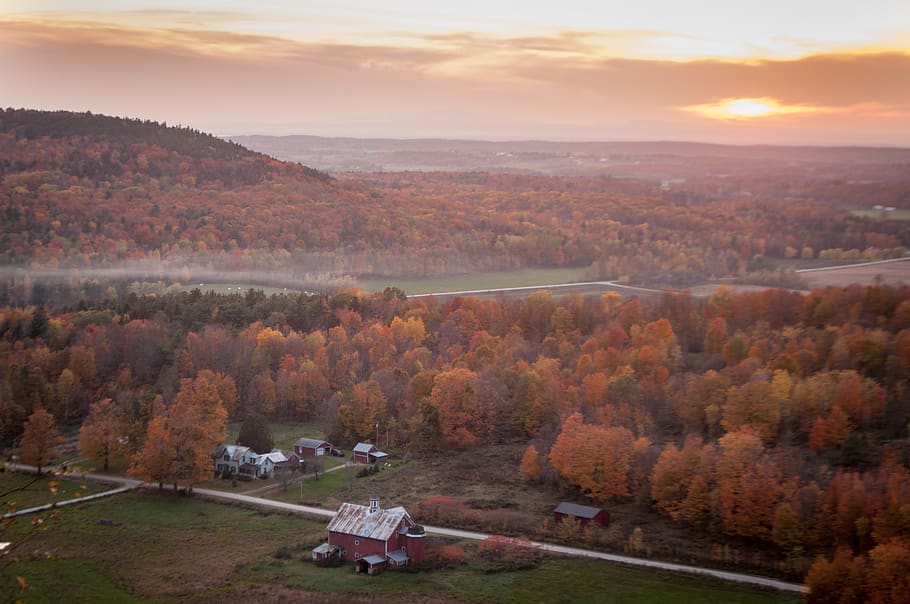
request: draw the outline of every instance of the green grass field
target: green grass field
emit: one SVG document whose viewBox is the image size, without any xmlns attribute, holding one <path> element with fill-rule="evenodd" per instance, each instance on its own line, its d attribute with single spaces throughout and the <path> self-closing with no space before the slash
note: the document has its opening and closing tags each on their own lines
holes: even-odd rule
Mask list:
<svg viewBox="0 0 910 604">
<path fill-rule="evenodd" d="M 15 543 L 30 535 L 0 567 L 1 597 L 8 601 L 20 596 L 25 602 L 140 601 L 189 602 L 244 601 L 285 601 L 344 602 L 347 595 L 356 594 L 356 602 L 416 601 L 423 602 L 562 602 L 673 603 L 724 602 L 752 604 L 801 602 L 798 597 L 702 579 L 617 566 L 603 562 L 546 557 L 537 569 L 491 573 L 481 564 L 469 561 L 452 569 L 402 573 L 388 572 L 375 577 L 356 576 L 350 564 L 337 568 L 317 568 L 308 562 L 309 550 L 325 537 L 325 521 L 258 511 L 176 496 L 167 491 L 125 494 L 61 510 L 36 533 L 27 519 L 2 528 L 1 540 Z M 17 594 L 20 575 L 30 587 Z M 477 545 L 465 542 L 461 546 L 469 554 Z M 11 484 L 8 475 L 2 475 L 0 486 Z M 328 475 L 318 482 L 331 486 Z"/>
<path fill-rule="evenodd" d="M 78 475 L 70 475 L 68 479 L 10 473 L 4 473 L 0 482 L 0 493 L 4 494 L 0 502 L 4 507 L 4 512 L 10 509 L 18 510 L 76 498 L 113 489 L 115 487 L 80 480 Z"/>
<path fill-rule="evenodd" d="M 320 473 L 318 479 L 314 479 L 310 473 L 306 474 L 302 489 L 299 481 L 289 486 L 288 491 L 280 490 L 267 494 L 267 498 L 288 503 L 300 503 L 302 494 L 302 500 L 308 504 L 320 504 L 335 500 L 340 495 L 347 491 L 349 480 L 359 480 L 349 476 L 348 470 L 343 469 L 328 473 Z"/>
<path fill-rule="evenodd" d="M 568 283 L 579 281 L 584 269 L 574 268 L 557 268 L 555 269 L 528 269 L 505 272 L 486 272 L 427 279 L 358 279 L 358 286 L 367 291 L 374 292 L 392 286 L 398 287 L 408 294 L 421 294 L 471 290 L 494 289 Z"/>
<path fill-rule="evenodd" d="M 372 601 L 381 602 L 407 595 L 418 601 L 433 600 L 434 595 L 459 601 L 504 604 L 520 604 L 538 602 L 629 604 L 716 604 L 793 604 L 804 601 L 800 597 L 775 592 L 752 590 L 721 582 L 586 560 L 553 557 L 546 559 L 537 568 L 515 571 L 487 572 L 479 565 L 469 562 L 449 569 L 424 572 L 388 572 L 372 577 L 353 577 L 350 564 L 335 568 L 322 568 L 289 560 L 269 560 L 247 566 L 242 570 L 247 581 L 258 583 L 272 578 L 287 587 L 308 592 L 324 592 L 372 596 Z"/>
<path fill-rule="evenodd" d="M 852 214 L 857 216 L 886 221 L 910 221 L 910 209 L 896 209 L 892 211 L 877 210 L 870 208 L 860 209 L 852 210 Z"/>
<path fill-rule="evenodd" d="M 585 269 L 581 268 L 541 268 L 499 272 L 482 272 L 425 279 L 386 278 L 376 279 L 367 278 L 357 279 L 355 286 L 368 292 L 380 292 L 389 287 L 398 287 L 408 294 L 437 294 L 446 292 L 542 286 L 556 284 L 572 283 L 581 280 Z M 196 289 L 224 294 L 246 293 L 249 289 L 262 290 L 266 295 L 288 293 L 296 293 L 303 290 L 281 287 L 273 287 L 239 282 L 221 283 L 194 283 L 169 286 L 168 290 L 179 291 L 189 291 Z M 156 293 L 163 293 L 164 289 L 157 285 Z M 596 290 L 603 291 L 603 287 Z"/>
</svg>

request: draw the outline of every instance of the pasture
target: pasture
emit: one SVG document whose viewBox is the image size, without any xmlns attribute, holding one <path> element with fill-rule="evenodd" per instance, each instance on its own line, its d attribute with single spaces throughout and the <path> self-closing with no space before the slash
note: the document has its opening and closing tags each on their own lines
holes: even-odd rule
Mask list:
<svg viewBox="0 0 910 604">
<path fill-rule="evenodd" d="M 796 604 L 801 597 L 752 589 L 701 578 L 672 575 L 598 562 L 549 556 L 526 570 L 492 569 L 475 554 L 476 544 L 434 540 L 433 547 L 447 545 L 463 550 L 465 558 L 447 568 L 400 573 L 388 572 L 373 578 L 353 574 L 351 564 L 336 568 L 318 568 L 309 563 L 309 550 L 325 537 L 325 522 L 282 514 L 268 513 L 155 492 L 129 493 L 61 511 L 35 533 L 27 520 L 3 528 L 5 540 L 14 542 L 31 533 L 0 572 L 4 599 L 20 598 L 28 602 L 88 601 L 157 602 L 286 601 L 328 602 L 416 602 L 424 604 L 450 602 L 646 602 L 669 603 L 727 602 L 747 604 Z M 18 577 L 28 586 L 20 593 Z M 114 520 L 115 524 L 101 523 L 102 519 Z"/>
</svg>

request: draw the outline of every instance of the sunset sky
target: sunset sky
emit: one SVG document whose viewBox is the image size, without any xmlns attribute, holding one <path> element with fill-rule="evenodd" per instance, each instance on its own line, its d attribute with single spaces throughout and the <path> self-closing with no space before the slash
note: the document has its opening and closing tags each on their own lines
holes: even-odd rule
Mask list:
<svg viewBox="0 0 910 604">
<path fill-rule="evenodd" d="M 314 134 L 330 136 L 582 140 L 689 140 L 736 143 L 910 145 L 910 0 L 793 0 L 668 2 L 664 0 L 509 2 L 501 0 L 417 1 L 306 0 L 279 2 L 0 0 L 0 106 L 77 110 L 166 121 L 220 134 Z"/>
</svg>

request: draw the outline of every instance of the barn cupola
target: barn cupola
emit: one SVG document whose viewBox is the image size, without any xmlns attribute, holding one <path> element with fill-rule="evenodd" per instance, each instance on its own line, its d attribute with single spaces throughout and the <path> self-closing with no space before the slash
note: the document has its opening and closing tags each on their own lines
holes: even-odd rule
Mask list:
<svg viewBox="0 0 910 604">
<path fill-rule="evenodd" d="M 379 497 L 376 493 L 370 496 L 369 502 L 369 514 L 373 514 L 380 511 L 379 502 Z"/>
</svg>

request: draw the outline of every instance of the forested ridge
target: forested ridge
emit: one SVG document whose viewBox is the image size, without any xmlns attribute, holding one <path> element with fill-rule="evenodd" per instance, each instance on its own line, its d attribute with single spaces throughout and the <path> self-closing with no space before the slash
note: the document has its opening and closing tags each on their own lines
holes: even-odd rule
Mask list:
<svg viewBox="0 0 910 604">
<path fill-rule="evenodd" d="M 645 180 L 476 173 L 407 173 L 329 176 L 299 165 L 281 162 L 191 129 L 97 115 L 5 110 L 0 115 L 0 266 L 31 269 L 32 276 L 16 273 L 3 281 L 0 302 L 53 304 L 86 295 L 86 290 L 64 295 L 60 286 L 94 279 L 77 271 L 92 269 L 123 269 L 124 279 L 197 281 L 200 270 L 248 272 L 323 289 L 366 276 L 417 278 L 477 271 L 540 267 L 583 268 L 588 279 L 625 279 L 633 283 L 683 288 L 717 277 L 769 285 L 800 286 L 793 269 L 799 262 L 889 258 L 903 255 L 910 238 L 906 223 L 857 216 L 830 202 L 832 187 L 857 187 L 856 204 L 893 203 L 899 184 L 868 185 L 734 177 L 689 183 L 686 190 L 666 190 Z M 38 279 L 52 277 L 51 289 L 33 287 Z M 62 278 L 57 269 L 74 269 Z"/>
</svg>

